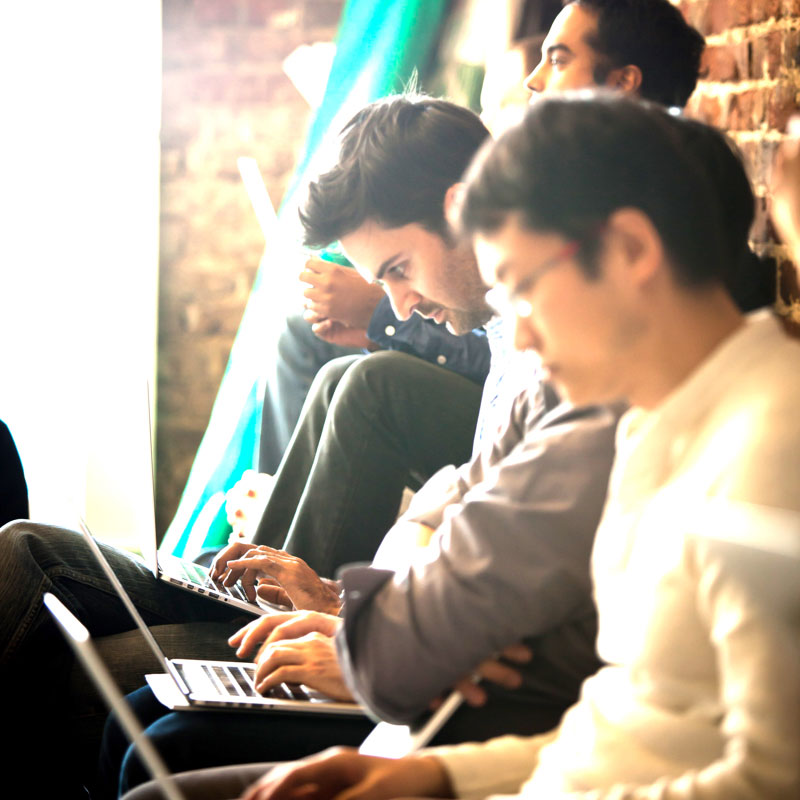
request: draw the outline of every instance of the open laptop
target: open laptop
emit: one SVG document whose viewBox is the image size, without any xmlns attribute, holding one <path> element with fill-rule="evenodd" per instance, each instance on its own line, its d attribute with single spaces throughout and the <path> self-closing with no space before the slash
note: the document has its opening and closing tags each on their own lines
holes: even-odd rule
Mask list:
<svg viewBox="0 0 800 800">
<path fill-rule="evenodd" d="M 221 581 L 211 581 L 209 569 L 189 560 L 159 552 L 155 516 L 155 470 L 153 449 L 152 422 L 149 381 L 146 387 L 146 413 L 147 427 L 146 431 L 149 460 L 149 474 L 142 474 L 141 496 L 150 504 L 148 517 L 151 522 L 139 535 L 139 548 L 146 564 L 157 579 L 165 581 L 179 588 L 193 592 L 218 602 L 224 602 L 252 615 L 261 615 L 288 610 L 282 607 L 265 603 L 250 602 L 239 582 L 231 587 L 224 586 Z M 89 532 L 85 521 L 81 516 L 80 523 L 85 534 Z"/>
<path fill-rule="evenodd" d="M 164 796 L 169 800 L 183 800 L 183 795 L 173 780 L 165 764 L 142 729 L 139 722 L 125 701 L 118 687 L 93 645 L 87 629 L 52 593 L 45 593 L 43 601 L 75 653 L 130 740 L 136 746 L 139 756 L 152 776 L 159 784 Z M 408 726 L 379 722 L 365 739 L 359 749 L 361 754 L 395 758 L 405 756 L 426 745 L 462 702 L 462 696 L 454 691 L 421 728 L 413 732 Z"/>
<path fill-rule="evenodd" d="M 267 696 L 256 692 L 254 680 L 256 667 L 255 663 L 215 661 L 192 659 L 168 659 L 160 647 L 102 552 L 87 526 L 83 523 L 82 530 L 88 546 L 135 623 L 164 672 L 145 676 L 157 698 L 168 708 L 185 710 L 216 708 L 230 709 L 237 708 L 267 708 L 285 711 L 289 710 L 307 713 L 320 713 L 342 715 L 364 715 L 364 709 L 356 703 L 335 701 L 312 689 L 302 686 L 283 684 L 274 688 Z"/>
<path fill-rule="evenodd" d="M 124 699 L 121 692 L 93 645 L 87 630 L 61 602 L 56 596 L 48 592 L 43 595 L 44 603 L 109 707 L 115 714 L 130 741 L 135 744 L 140 758 L 151 775 L 159 784 L 163 795 L 168 800 L 184 800 L 183 795 L 177 787 L 160 756 L 144 733 L 139 722 Z"/>
</svg>

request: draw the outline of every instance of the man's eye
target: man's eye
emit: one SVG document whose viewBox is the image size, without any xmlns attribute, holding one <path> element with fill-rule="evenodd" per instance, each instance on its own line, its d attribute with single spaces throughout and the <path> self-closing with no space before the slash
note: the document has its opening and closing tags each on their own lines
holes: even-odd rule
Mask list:
<svg viewBox="0 0 800 800">
<path fill-rule="evenodd" d="M 556 56 L 552 56 L 549 60 L 550 66 L 566 66 L 567 62 L 564 58 Z"/>
<path fill-rule="evenodd" d="M 401 263 L 393 265 L 386 270 L 386 276 L 391 277 L 397 279 L 402 279 L 406 277 L 407 262 L 401 262 Z"/>
</svg>

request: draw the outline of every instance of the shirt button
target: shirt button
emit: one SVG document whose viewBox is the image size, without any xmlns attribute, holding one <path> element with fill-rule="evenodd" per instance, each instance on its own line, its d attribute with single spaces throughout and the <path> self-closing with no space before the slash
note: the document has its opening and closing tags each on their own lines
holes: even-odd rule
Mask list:
<svg viewBox="0 0 800 800">
<path fill-rule="evenodd" d="M 396 332 L 396 330 L 395 326 L 391 325 L 387 325 L 384 332 L 388 336 L 394 336 Z"/>
<path fill-rule="evenodd" d="M 445 355 L 441 354 L 437 356 L 436 361 L 439 365 L 445 365 L 447 361 L 447 357 Z"/>
</svg>

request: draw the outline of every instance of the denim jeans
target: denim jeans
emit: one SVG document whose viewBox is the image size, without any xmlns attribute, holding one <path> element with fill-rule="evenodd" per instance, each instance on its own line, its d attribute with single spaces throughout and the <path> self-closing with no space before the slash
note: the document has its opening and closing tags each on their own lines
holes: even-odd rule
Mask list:
<svg viewBox="0 0 800 800">
<path fill-rule="evenodd" d="M 483 387 L 455 373 L 411 355 L 393 351 L 381 351 L 368 355 L 335 359 L 320 370 L 309 393 L 254 538 L 255 543 L 280 548 L 304 559 L 320 575 L 333 578 L 338 567 L 348 563 L 370 561 L 396 517 L 405 486 L 416 489 L 443 466 L 469 461 Z"/>
<path fill-rule="evenodd" d="M 143 685 L 143 673 L 152 669 L 152 658 L 138 632 L 119 636 L 132 629 L 134 624 L 79 533 L 29 522 L 14 522 L 0 529 L 0 673 L 5 691 L 4 720 L 13 720 L 13 735 L 6 738 L 2 753 L 8 764 L 27 763 L 31 752 L 47 753 L 47 768 L 28 774 L 24 789 L 30 796 L 81 796 L 78 788 L 88 768 L 93 773 L 96 754 L 91 744 L 98 739 L 98 723 L 105 715 L 94 694 L 74 669 L 71 651 L 43 605 L 42 594 L 48 590 L 58 596 L 99 641 L 105 657 L 124 690 Z M 219 653 L 225 638 L 248 619 L 238 611 L 156 580 L 147 567 L 129 555 L 103 544 L 105 554 L 149 626 L 168 626 L 159 633 L 170 654 L 208 656 L 212 641 Z M 174 624 L 195 623 L 178 630 Z"/>
<path fill-rule="evenodd" d="M 246 788 L 261 778 L 274 764 L 268 762 L 264 763 L 211 768 L 183 773 L 175 776 L 177 784 L 186 800 L 233 800 L 240 797 Z M 158 785 L 154 782 L 148 782 L 137 787 L 123 796 L 123 800 L 162 800 L 163 796 Z"/>
</svg>

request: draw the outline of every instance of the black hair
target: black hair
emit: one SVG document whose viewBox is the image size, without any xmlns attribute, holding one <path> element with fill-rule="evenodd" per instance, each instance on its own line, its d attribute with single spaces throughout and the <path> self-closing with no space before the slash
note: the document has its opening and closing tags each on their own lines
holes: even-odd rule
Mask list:
<svg viewBox="0 0 800 800">
<path fill-rule="evenodd" d="M 577 258 L 589 277 L 597 274 L 596 254 L 600 237 L 594 235 L 616 209 L 632 207 L 643 211 L 657 228 L 672 265 L 676 280 L 689 287 L 725 280 L 734 253 L 741 253 L 742 237 L 727 235 L 727 222 L 736 219 L 746 232 L 753 215 L 753 197 L 739 158 L 730 158 L 724 167 L 734 173 L 724 181 L 737 189 L 723 201 L 736 204 L 735 210 L 723 210 L 718 188 L 723 179 L 713 178 L 689 145 L 690 135 L 682 133 L 681 125 L 699 126 L 670 114 L 662 106 L 608 91 L 587 91 L 539 99 L 529 110 L 521 123 L 505 132 L 493 146 L 484 148 L 468 174 L 468 187 L 461 212 L 461 223 L 467 232 L 491 233 L 502 226 L 510 214 L 519 213 L 522 224 L 535 231 L 555 232 L 584 244 Z M 729 148 L 721 133 L 704 126 L 702 136 L 721 148 Z"/>
<path fill-rule="evenodd" d="M 338 163 L 310 184 L 307 199 L 300 212 L 305 244 L 312 247 L 323 247 L 357 229 L 369 219 L 392 229 L 414 223 L 448 239 L 447 224 L 444 217 L 444 198 L 449 187 L 457 182 L 489 132 L 475 113 L 450 102 L 419 95 L 406 94 L 386 98 L 366 106 L 349 121 L 342 131 Z"/>
<path fill-rule="evenodd" d="M 723 277 L 727 289 L 739 308 L 746 312 L 774 303 L 776 296 L 776 265 L 774 259 L 761 259 L 749 248 L 748 237 L 755 213 L 754 196 L 746 172 L 742 155 L 732 140 L 725 134 L 703 123 L 684 117 L 675 118 L 675 129 L 693 156 L 707 172 L 722 210 L 725 239 L 729 252 L 727 258 L 728 267 Z"/>
<path fill-rule="evenodd" d="M 631 64 L 640 67 L 642 78 L 639 96 L 669 106 L 684 106 L 694 89 L 699 76 L 701 56 L 705 46 L 703 36 L 686 22 L 679 9 L 668 0 L 570 0 L 575 4 L 587 9 L 597 17 L 597 32 L 586 41 L 600 55 L 594 76 L 595 83 L 602 86 L 610 70 Z"/>
</svg>

